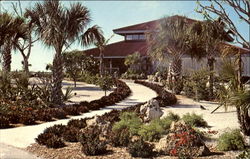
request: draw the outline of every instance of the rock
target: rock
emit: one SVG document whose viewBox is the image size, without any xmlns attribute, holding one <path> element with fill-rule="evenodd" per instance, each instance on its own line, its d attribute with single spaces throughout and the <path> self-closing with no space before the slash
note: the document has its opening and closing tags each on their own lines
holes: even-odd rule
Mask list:
<svg viewBox="0 0 250 159">
<path fill-rule="evenodd" d="M 97 126 L 101 129 L 102 133 L 103 136 L 104 134 L 104 136 L 108 134 L 108 132 L 112 129 L 112 125 L 109 121 L 101 120 L 100 116 L 97 116 L 97 115 L 92 119 L 90 119 L 86 121 L 87 125 L 87 127 L 94 126 L 96 125 Z"/>
<path fill-rule="evenodd" d="M 201 146 L 200 146 L 197 153 L 197 156 L 207 156 L 211 154 L 211 153 L 207 146 L 205 145 Z"/>
<path fill-rule="evenodd" d="M 150 100 L 145 104 L 140 107 L 140 112 L 143 116 L 144 114 L 144 121 L 150 121 L 154 119 L 159 118 L 163 115 L 163 111 L 161 109 L 159 105 L 159 103 L 156 99 L 152 99 Z"/>
</svg>

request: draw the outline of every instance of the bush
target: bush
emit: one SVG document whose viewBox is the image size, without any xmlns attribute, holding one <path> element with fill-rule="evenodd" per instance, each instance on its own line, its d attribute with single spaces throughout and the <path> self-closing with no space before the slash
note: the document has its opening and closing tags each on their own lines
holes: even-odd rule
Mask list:
<svg viewBox="0 0 250 159">
<path fill-rule="evenodd" d="M 51 127 L 46 128 L 44 131 L 44 133 L 51 133 L 59 137 L 61 137 L 63 133 L 66 129 L 66 126 L 61 124 L 57 124 Z"/>
<path fill-rule="evenodd" d="M 194 71 L 193 71 L 191 75 L 185 79 L 184 84 L 184 91 L 187 96 L 197 100 L 208 100 L 209 98 L 208 87 L 207 89 L 206 85 L 208 81 L 208 77 L 212 73 L 205 69 L 200 69 L 202 70 Z"/>
<path fill-rule="evenodd" d="M 65 144 L 62 140 L 61 138 L 54 134 L 53 133 L 43 132 L 42 134 L 38 135 L 39 136 L 35 139 L 38 144 L 44 145 L 49 148 L 60 148 L 65 146 Z"/>
<path fill-rule="evenodd" d="M 144 140 L 151 141 L 158 141 L 161 137 L 164 132 L 163 125 L 162 127 L 161 120 L 159 119 L 154 119 L 156 120 L 152 120 L 149 124 L 145 125 L 142 126 L 138 133 Z"/>
<path fill-rule="evenodd" d="M 245 150 L 240 154 L 235 158 L 237 159 L 249 159 L 250 157 L 250 149 L 246 149 L 248 150 Z"/>
<path fill-rule="evenodd" d="M 50 114 L 55 118 L 59 119 L 63 119 L 67 118 L 67 114 L 63 109 L 59 108 L 51 108 L 50 110 Z"/>
<path fill-rule="evenodd" d="M 182 120 L 187 124 L 192 125 L 190 126 L 203 127 L 207 127 L 208 125 L 206 121 L 205 121 L 201 115 L 198 115 L 194 113 L 190 114 L 191 113 L 186 113 L 188 114 L 183 115 Z"/>
<path fill-rule="evenodd" d="M 113 131 L 117 131 L 119 132 L 123 129 L 128 129 L 128 132 L 129 130 L 131 136 L 137 134 L 138 134 L 138 132 L 142 124 L 141 120 L 140 119 L 136 114 L 137 113 L 131 112 L 125 112 L 121 114 L 120 117 L 121 120 L 120 121 L 115 123 L 113 126 Z"/>
<path fill-rule="evenodd" d="M 35 119 L 33 114 L 31 113 L 33 112 L 21 112 L 19 115 L 19 122 L 26 125 L 31 125 L 35 124 Z"/>
<path fill-rule="evenodd" d="M 77 105 L 69 105 L 71 106 L 67 106 L 63 107 L 63 110 L 69 115 L 79 115 L 78 108 L 77 110 Z"/>
<path fill-rule="evenodd" d="M 242 136 L 240 132 L 241 131 L 236 129 L 228 132 L 223 133 L 220 137 L 219 136 L 217 148 L 222 151 L 239 150 L 243 150 L 244 148 L 244 141 Z"/>
<path fill-rule="evenodd" d="M 9 118 L 8 117 L 1 114 L 0 115 L 0 128 L 6 128 L 10 127 L 9 123 L 10 124 Z"/>
<path fill-rule="evenodd" d="M 69 127 L 73 127 L 81 129 L 86 127 L 87 126 L 86 119 L 72 119 L 68 122 L 67 126 Z"/>
<path fill-rule="evenodd" d="M 130 143 L 128 147 L 128 151 L 131 155 L 133 157 L 139 157 L 146 158 L 152 156 L 153 152 L 154 145 L 153 147 L 153 145 L 143 141 L 143 139 L 140 139 L 136 141 Z"/>
<path fill-rule="evenodd" d="M 99 137 L 101 132 L 100 128 L 98 126 L 95 126 L 87 128 L 84 131 L 79 133 L 78 136 L 78 141 L 81 143 L 82 147 L 82 151 L 83 151 L 85 155 L 91 155 L 89 156 L 99 155 L 103 154 L 107 152 L 107 149 L 106 142 L 101 140 L 100 139 Z"/>
<path fill-rule="evenodd" d="M 77 142 L 78 141 L 77 137 L 78 131 L 79 133 L 79 129 L 75 127 L 67 127 L 63 133 L 62 136 L 65 141 L 72 142 Z"/>
<path fill-rule="evenodd" d="M 174 113 L 170 111 L 169 113 L 168 111 L 168 115 L 163 119 L 168 119 L 172 121 L 179 121 L 180 120 L 180 116 L 179 115 Z"/>
<path fill-rule="evenodd" d="M 121 131 L 117 132 L 118 131 L 113 131 L 109 134 L 108 139 L 110 144 L 115 147 L 127 147 L 131 139 L 130 133 L 129 133 L 128 129 L 122 129 Z"/>
</svg>

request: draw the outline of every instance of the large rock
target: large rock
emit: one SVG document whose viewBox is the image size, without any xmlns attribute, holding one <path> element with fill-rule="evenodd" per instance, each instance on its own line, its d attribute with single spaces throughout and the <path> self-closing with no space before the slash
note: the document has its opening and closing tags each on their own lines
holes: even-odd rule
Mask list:
<svg viewBox="0 0 250 159">
<path fill-rule="evenodd" d="M 210 154 L 210 153 L 209 149 L 208 149 L 198 133 L 193 129 L 182 121 L 178 122 L 174 122 L 171 124 L 170 133 L 166 136 L 160 139 L 160 140 L 156 145 L 156 151 L 160 152 L 162 154 L 174 156 L 177 156 L 181 154 L 187 157 L 200 156 L 205 156 Z"/>
<path fill-rule="evenodd" d="M 109 121 L 101 120 L 100 116 L 97 116 L 97 115 L 92 119 L 90 119 L 86 121 L 87 125 L 87 127 L 93 126 L 97 126 L 101 129 L 102 135 L 105 135 L 103 136 L 107 135 L 112 128 L 112 125 Z"/>
<path fill-rule="evenodd" d="M 144 117 L 144 121 L 150 121 L 154 119 L 159 118 L 163 115 L 163 111 L 161 109 L 159 105 L 159 103 L 156 99 L 152 99 L 150 100 L 145 104 L 140 107 L 140 112 Z"/>
</svg>

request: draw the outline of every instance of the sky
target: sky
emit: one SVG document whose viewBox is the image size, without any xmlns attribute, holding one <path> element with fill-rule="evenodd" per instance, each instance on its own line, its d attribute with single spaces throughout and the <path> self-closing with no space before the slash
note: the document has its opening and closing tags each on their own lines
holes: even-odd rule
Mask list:
<svg viewBox="0 0 250 159">
<path fill-rule="evenodd" d="M 106 39 L 110 38 L 113 34 L 112 30 L 118 28 L 149 21 L 154 20 L 161 18 L 165 16 L 179 15 L 183 15 L 193 19 L 203 20 L 203 16 L 195 12 L 195 8 L 197 7 L 195 0 L 189 1 L 174 1 L 64 1 L 60 2 L 66 7 L 70 7 L 70 3 L 80 2 L 90 10 L 90 14 L 92 19 L 91 26 L 96 24 L 102 28 L 104 35 Z M 30 70 L 33 71 L 44 71 L 47 64 L 52 62 L 54 56 L 54 52 L 53 48 L 49 48 L 45 46 L 39 41 L 34 44 L 29 61 L 31 63 Z M 229 16 L 232 17 L 238 28 L 245 38 L 249 37 L 249 25 L 242 23 L 237 17 L 232 10 L 228 10 Z M 22 70 L 22 63 L 21 65 L 22 58 L 21 54 L 17 51 L 13 53 L 12 60 L 12 70 Z M 1 1 L 1 11 L 7 10 L 8 12 L 12 12 L 13 10 L 10 3 L 17 3 L 17 1 Z M 33 6 L 37 2 L 31 1 L 21 1 L 22 8 L 28 8 Z M 83 50 L 88 48 L 81 46 L 77 41 L 68 51 L 78 49 Z M 123 37 L 119 35 L 115 35 L 108 43 L 112 43 L 123 40 Z M 208 2 L 202 1 L 206 4 Z"/>
</svg>

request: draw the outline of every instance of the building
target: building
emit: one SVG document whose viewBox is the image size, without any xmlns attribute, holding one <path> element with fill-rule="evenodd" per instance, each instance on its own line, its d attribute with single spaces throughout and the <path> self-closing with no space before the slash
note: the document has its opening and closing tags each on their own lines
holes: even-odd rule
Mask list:
<svg viewBox="0 0 250 159">
<path fill-rule="evenodd" d="M 124 61 L 127 56 L 136 52 L 139 52 L 143 56 L 148 56 L 148 45 L 146 41 L 146 37 L 145 35 L 147 32 L 154 31 L 156 27 L 159 23 L 160 19 L 151 21 L 138 24 L 124 27 L 112 30 L 114 33 L 120 35 L 124 37 L 123 41 L 118 42 L 107 45 L 104 51 L 104 60 L 105 68 L 111 72 L 118 71 L 120 74 L 125 72 L 128 68 L 124 65 Z M 197 61 L 188 56 L 183 56 L 183 71 L 189 72 L 190 69 L 198 69 L 201 67 L 206 67 L 206 60 L 205 58 L 200 61 Z M 250 53 L 248 49 L 238 47 L 228 44 L 221 44 L 224 46 L 235 47 L 239 49 L 242 54 L 243 68 L 244 66 L 243 76 L 250 76 Z M 92 48 L 94 49 L 85 50 L 84 53 L 88 55 L 92 55 L 96 58 L 100 58 L 100 53 L 98 48 Z M 187 23 L 191 24 L 198 21 L 197 20 L 191 19 L 177 15 L 170 18 L 186 18 Z M 218 59 L 215 65 L 215 68 L 218 68 L 220 64 Z M 145 65 L 146 68 L 149 65 Z"/>
</svg>

